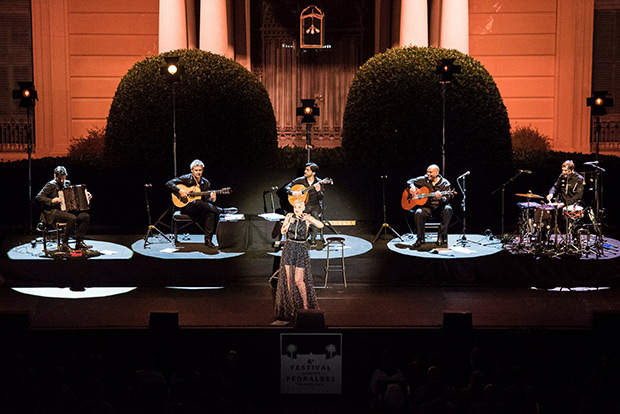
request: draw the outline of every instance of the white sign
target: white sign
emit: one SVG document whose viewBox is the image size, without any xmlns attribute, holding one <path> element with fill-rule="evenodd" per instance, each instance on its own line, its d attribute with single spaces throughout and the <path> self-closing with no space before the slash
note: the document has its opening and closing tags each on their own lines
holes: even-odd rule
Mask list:
<svg viewBox="0 0 620 414">
<path fill-rule="evenodd" d="M 293 334 L 283 333 L 280 338 L 281 373 L 280 390 L 282 394 L 340 394 L 342 390 L 342 335 L 326 333 L 303 333 Z"/>
</svg>

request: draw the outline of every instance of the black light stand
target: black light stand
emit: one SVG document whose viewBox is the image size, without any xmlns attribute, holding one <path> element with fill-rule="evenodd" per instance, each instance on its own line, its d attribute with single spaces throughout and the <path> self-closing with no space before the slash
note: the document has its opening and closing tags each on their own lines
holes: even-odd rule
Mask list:
<svg viewBox="0 0 620 414">
<path fill-rule="evenodd" d="M 32 155 L 34 139 L 32 125 L 34 122 L 34 111 L 35 101 L 38 100 L 38 94 L 34 87 L 33 82 L 18 82 L 19 89 L 13 90 L 11 96 L 15 99 L 20 99 L 19 107 L 25 107 L 27 111 L 27 120 L 26 131 L 28 163 L 28 223 L 29 233 L 32 233 L 33 229 L 32 222 L 32 207 L 33 203 L 32 194 Z"/>
<path fill-rule="evenodd" d="M 601 129 L 600 116 L 605 115 L 607 112 L 605 108 L 608 107 L 613 107 L 613 99 L 606 97 L 608 91 L 594 91 L 592 97 L 586 98 L 586 103 L 588 107 L 591 107 L 591 116 L 596 117 L 594 128 L 595 142 L 595 149 L 596 159 L 598 162 L 599 151 L 600 131 Z"/>
<path fill-rule="evenodd" d="M 374 244 L 381 235 L 386 234 L 388 229 L 397 236 L 400 240 L 404 242 L 402 238 L 387 222 L 386 204 L 385 189 L 385 180 L 387 179 L 387 175 L 381 175 L 382 185 L 382 196 L 383 206 L 382 204 L 383 210 L 383 222 L 380 229 L 375 236 L 372 242 Z"/>
<path fill-rule="evenodd" d="M 446 136 L 445 132 L 446 116 L 446 84 L 452 82 L 454 74 L 458 74 L 461 73 L 461 65 L 454 65 L 455 58 L 443 59 L 438 62 L 435 73 L 441 76 L 440 81 L 442 88 L 441 92 L 442 100 L 442 143 L 441 147 L 442 159 L 442 174 L 446 176 L 446 164 L 445 160 L 446 156 Z"/>
<path fill-rule="evenodd" d="M 179 65 L 179 56 L 169 56 L 164 58 L 166 65 L 160 68 L 160 73 L 165 76 L 167 82 L 172 85 L 172 101 L 173 123 L 173 154 L 174 176 L 177 177 L 177 144 L 176 121 L 176 86 L 181 80 L 181 75 L 183 74 L 184 70 L 183 66 Z"/>
<path fill-rule="evenodd" d="M 312 147 L 311 140 L 311 124 L 316 123 L 315 116 L 320 116 L 320 108 L 315 105 L 315 99 L 301 99 L 302 106 L 296 108 L 296 116 L 302 116 L 301 123 L 306 125 L 306 138 L 307 158 L 307 162 L 310 163 L 311 161 L 311 151 Z"/>
</svg>

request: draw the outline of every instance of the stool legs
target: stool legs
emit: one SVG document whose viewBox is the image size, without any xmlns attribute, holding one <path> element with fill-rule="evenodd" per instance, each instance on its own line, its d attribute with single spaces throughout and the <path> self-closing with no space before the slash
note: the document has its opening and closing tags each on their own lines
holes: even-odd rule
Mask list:
<svg viewBox="0 0 620 414">
<path fill-rule="evenodd" d="M 344 250 L 344 243 L 340 241 L 328 241 L 326 245 L 327 251 L 326 257 L 325 278 L 324 288 L 327 288 L 328 278 L 330 268 L 334 268 L 334 270 L 339 270 L 342 272 L 343 278 L 344 287 L 347 287 L 346 276 Z M 340 266 L 335 266 L 337 265 L 331 266 L 330 263 L 330 247 L 332 244 L 336 244 L 340 246 L 341 250 L 341 259 L 340 257 L 341 262 Z"/>
</svg>

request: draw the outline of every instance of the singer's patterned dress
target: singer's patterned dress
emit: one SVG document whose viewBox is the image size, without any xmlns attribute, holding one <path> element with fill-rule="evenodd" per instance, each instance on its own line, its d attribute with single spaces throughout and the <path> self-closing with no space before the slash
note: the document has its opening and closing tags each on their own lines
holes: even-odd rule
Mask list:
<svg viewBox="0 0 620 414">
<path fill-rule="evenodd" d="M 295 268 L 299 268 L 303 269 L 307 300 L 309 309 L 317 309 L 317 300 L 313 282 L 309 256 L 306 244 L 306 239 L 308 235 L 308 226 L 307 221 L 296 220 L 290 225 L 286 235 L 286 241 L 282 253 L 275 302 L 275 316 L 277 320 L 292 321 L 295 314 L 295 310 L 303 308 L 303 301 L 299 290 L 295 282 Z M 287 266 L 291 270 L 287 273 Z"/>
</svg>

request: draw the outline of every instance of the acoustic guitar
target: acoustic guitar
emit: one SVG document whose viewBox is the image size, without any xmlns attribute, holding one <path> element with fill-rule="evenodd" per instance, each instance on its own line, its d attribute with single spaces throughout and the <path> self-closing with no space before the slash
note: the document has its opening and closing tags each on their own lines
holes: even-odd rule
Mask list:
<svg viewBox="0 0 620 414">
<path fill-rule="evenodd" d="M 177 207 L 181 208 L 194 201 L 201 199 L 205 195 L 209 195 L 210 193 L 221 194 L 228 194 L 232 193 L 232 189 L 228 187 L 218 190 L 200 191 L 200 187 L 198 185 L 189 187 L 179 183 L 178 187 L 187 193 L 187 197 L 180 197 L 174 193 L 171 194 L 173 204 Z"/>
<path fill-rule="evenodd" d="M 299 191 L 302 193 L 299 195 L 294 196 L 292 195 L 288 195 L 288 201 L 292 206 L 298 200 L 303 200 L 306 204 L 309 197 L 308 193 L 314 185 L 319 184 L 326 184 L 333 185 L 333 180 L 329 178 L 325 178 L 315 183 L 308 187 L 306 187 L 302 184 L 297 184 L 292 186 L 290 190 L 294 192 Z"/>
<path fill-rule="evenodd" d="M 408 187 L 403 193 L 401 202 L 402 208 L 406 210 L 410 210 L 416 206 L 421 206 L 425 204 L 428 200 L 430 198 L 434 197 L 436 192 L 432 192 L 426 187 L 420 187 L 418 194 L 414 195 L 409 192 L 410 188 Z M 450 195 L 456 194 L 456 191 L 440 191 L 441 196 Z"/>
</svg>

